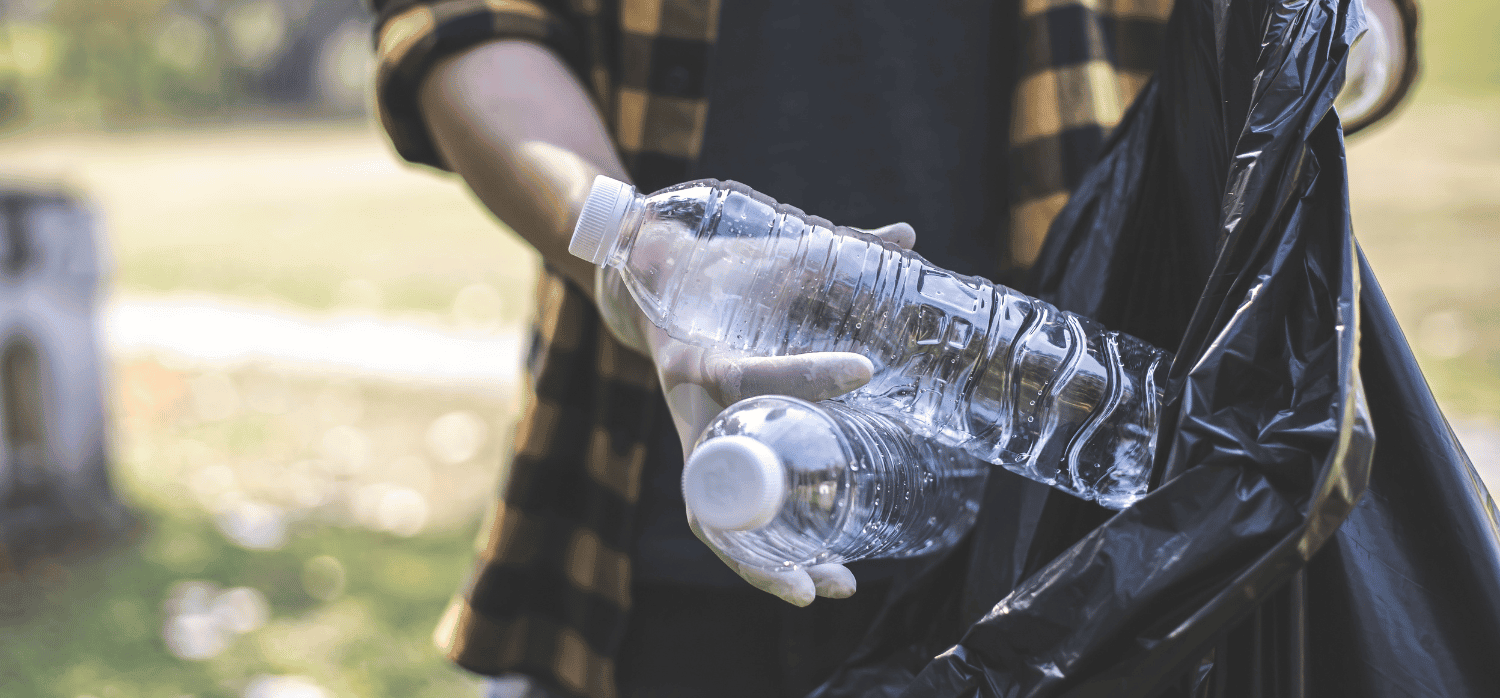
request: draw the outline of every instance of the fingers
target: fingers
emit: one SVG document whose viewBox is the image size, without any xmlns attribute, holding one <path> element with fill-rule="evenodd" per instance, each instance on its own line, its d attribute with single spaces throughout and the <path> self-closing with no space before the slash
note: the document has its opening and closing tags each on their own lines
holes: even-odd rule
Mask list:
<svg viewBox="0 0 1500 698">
<path fill-rule="evenodd" d="M 853 595 L 856 590 L 856 580 L 852 572 L 842 565 L 836 564 L 825 564 L 807 568 L 807 573 L 815 586 L 817 595 L 829 598 L 846 598 Z"/>
<path fill-rule="evenodd" d="M 729 557 L 708 541 L 700 524 L 689 508 L 686 513 L 690 529 L 695 536 L 705 545 L 727 566 L 739 576 L 756 588 L 766 592 L 796 606 L 804 607 L 810 604 L 818 593 L 818 588 L 808 571 L 799 569 L 787 571 L 766 570 L 743 564 Z"/>
<path fill-rule="evenodd" d="M 664 394 L 686 452 L 713 418 L 726 407 L 748 397 L 776 394 L 817 401 L 842 395 L 868 383 L 873 374 L 873 364 L 862 355 L 840 352 L 824 352 L 790 356 L 753 358 L 722 354 L 672 340 L 656 338 L 653 342 Z"/>
<path fill-rule="evenodd" d="M 690 508 L 685 511 L 691 532 L 718 557 L 724 564 L 754 587 L 799 607 L 804 607 L 812 603 L 816 595 L 831 598 L 847 598 L 856 592 L 855 576 L 841 564 L 816 565 L 804 569 L 786 570 L 769 570 L 747 565 L 731 558 L 710 542 Z"/>
<path fill-rule="evenodd" d="M 906 250 L 912 249 L 916 240 L 916 233 L 912 226 L 904 222 L 900 222 L 874 229 L 866 230 L 867 233 L 892 243 Z"/>
<path fill-rule="evenodd" d="M 804 607 L 812 603 L 816 596 L 828 598 L 847 598 L 855 593 L 857 584 L 854 576 L 845 566 L 836 564 L 818 565 L 803 569 L 779 571 L 754 568 L 728 558 L 716 549 L 715 554 L 740 576 L 753 586 L 796 606 Z"/>
<path fill-rule="evenodd" d="M 793 570 L 782 572 L 762 570 L 737 563 L 732 563 L 731 568 L 754 587 L 771 594 L 795 606 L 804 607 L 812 603 L 819 592 L 815 583 L 807 570 Z"/>
<path fill-rule="evenodd" d="M 750 358 L 711 354 L 705 357 L 703 367 L 712 394 L 725 406 L 748 397 L 771 394 L 787 395 L 811 401 L 817 401 L 841 395 L 868 383 L 873 374 L 873 366 L 869 359 L 857 354 L 840 352 L 822 352 L 789 356 Z"/>
</svg>

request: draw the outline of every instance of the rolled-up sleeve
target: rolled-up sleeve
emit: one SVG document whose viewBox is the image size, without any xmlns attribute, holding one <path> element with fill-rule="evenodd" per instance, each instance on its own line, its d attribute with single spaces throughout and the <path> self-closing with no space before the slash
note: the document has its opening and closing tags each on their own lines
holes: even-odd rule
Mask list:
<svg viewBox="0 0 1500 698">
<path fill-rule="evenodd" d="M 576 33 L 562 4 L 546 0 L 376 0 L 376 102 L 379 119 L 399 155 L 409 161 L 445 169 L 429 134 L 418 103 L 418 91 L 427 72 L 440 59 L 486 41 L 504 38 L 523 38 L 543 43 L 576 65 Z"/>
</svg>

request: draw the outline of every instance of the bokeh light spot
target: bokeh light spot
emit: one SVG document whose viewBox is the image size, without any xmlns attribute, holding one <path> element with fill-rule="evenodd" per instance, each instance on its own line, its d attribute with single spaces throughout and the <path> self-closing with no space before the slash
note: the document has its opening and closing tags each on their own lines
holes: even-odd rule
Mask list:
<svg viewBox="0 0 1500 698">
<path fill-rule="evenodd" d="M 303 566 L 302 577 L 303 590 L 311 597 L 323 601 L 332 601 L 344 593 L 346 582 L 346 573 L 343 564 L 336 558 L 330 555 L 321 555 L 308 560 Z"/>
<path fill-rule="evenodd" d="M 458 464 L 469 460 L 474 457 L 483 446 L 487 436 L 487 428 L 485 422 L 476 414 L 470 411 L 452 411 L 434 420 L 427 430 L 426 441 L 430 454 L 442 463 Z"/>
</svg>

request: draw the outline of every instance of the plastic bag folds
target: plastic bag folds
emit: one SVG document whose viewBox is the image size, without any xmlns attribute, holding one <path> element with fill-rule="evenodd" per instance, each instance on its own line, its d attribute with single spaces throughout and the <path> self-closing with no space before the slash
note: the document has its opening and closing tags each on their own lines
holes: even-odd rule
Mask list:
<svg viewBox="0 0 1500 698">
<path fill-rule="evenodd" d="M 1500 541 L 1500 515 L 1439 410 L 1352 234 L 1343 137 L 1334 104 L 1350 47 L 1364 27 L 1359 3 L 1346 0 L 1178 0 L 1169 26 L 1159 70 L 1113 133 L 1104 154 L 1054 223 L 1027 291 L 1119 330 L 1177 350 L 1150 495 L 1116 515 L 1015 478 L 993 477 L 975 534 L 945 559 L 930 561 L 899 588 L 859 652 L 813 695 L 942 698 L 965 696 L 1500 696 Z"/>
</svg>

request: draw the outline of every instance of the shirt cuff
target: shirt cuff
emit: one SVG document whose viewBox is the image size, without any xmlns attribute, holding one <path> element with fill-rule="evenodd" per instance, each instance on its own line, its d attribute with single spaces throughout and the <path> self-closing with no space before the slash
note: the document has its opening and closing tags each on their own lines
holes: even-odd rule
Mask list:
<svg viewBox="0 0 1500 698">
<path fill-rule="evenodd" d="M 555 50 L 566 58 L 574 56 L 574 37 L 557 14 L 538 3 L 527 0 L 437 0 L 408 6 L 380 19 L 377 31 L 376 105 L 380 121 L 399 155 L 410 162 L 447 169 L 435 147 L 421 113 L 418 91 L 427 72 L 438 60 L 484 42 L 507 38 L 534 40 Z"/>
</svg>

